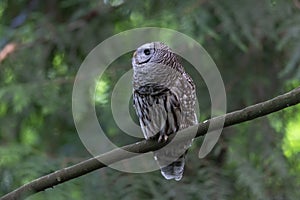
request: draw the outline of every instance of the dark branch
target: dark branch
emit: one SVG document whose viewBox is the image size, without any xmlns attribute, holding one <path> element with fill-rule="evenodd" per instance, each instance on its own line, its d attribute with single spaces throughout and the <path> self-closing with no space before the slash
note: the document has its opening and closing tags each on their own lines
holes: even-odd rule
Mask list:
<svg viewBox="0 0 300 200">
<path fill-rule="evenodd" d="M 1 200 L 23 199 L 33 194 L 75 178 L 83 175 L 98 169 L 106 167 L 105 162 L 107 165 L 135 156 L 131 153 L 125 153 L 120 149 L 116 149 L 93 158 L 83 161 L 77 164 L 57 171 L 45 176 L 39 178 L 29 183 L 18 188 L 12 192 L 2 197 Z M 202 136 L 206 134 L 208 130 L 209 124 L 214 124 L 213 129 L 210 129 L 210 131 L 221 128 L 217 125 L 225 119 L 224 127 L 227 127 L 247 121 L 264 116 L 269 114 L 300 103 L 300 87 L 296 88 L 296 89 L 267 101 L 250 106 L 243 109 L 210 119 L 204 123 L 202 123 L 181 131 L 176 134 L 176 140 L 179 141 L 183 140 L 192 134 L 193 130 L 197 129 L 197 133 L 196 137 Z M 130 152 L 141 153 L 157 150 L 164 146 L 166 144 L 158 143 L 152 140 L 143 140 L 137 143 L 124 146 L 122 149 Z M 173 136 L 168 139 L 170 140 L 175 137 Z M 102 163 L 97 159 L 101 159 Z"/>
</svg>

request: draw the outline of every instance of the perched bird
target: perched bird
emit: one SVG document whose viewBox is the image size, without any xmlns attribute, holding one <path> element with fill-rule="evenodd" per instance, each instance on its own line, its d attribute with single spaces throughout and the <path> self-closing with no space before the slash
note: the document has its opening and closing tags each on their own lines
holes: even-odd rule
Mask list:
<svg viewBox="0 0 300 200">
<path fill-rule="evenodd" d="M 160 142 L 166 141 L 169 135 L 183 129 L 196 124 L 197 120 L 195 109 L 196 95 L 195 86 L 190 76 L 185 72 L 176 55 L 168 46 L 161 42 L 151 42 L 141 46 L 133 53 L 132 64 L 134 73 L 133 78 L 133 102 L 140 124 L 145 139 L 156 138 Z M 188 140 L 175 145 L 167 145 L 163 148 L 154 152 L 154 157 L 160 167 L 162 175 L 167 179 L 174 179 L 178 181 L 182 178 L 185 161 L 185 155 L 188 148 L 192 144 L 192 139 Z"/>
</svg>

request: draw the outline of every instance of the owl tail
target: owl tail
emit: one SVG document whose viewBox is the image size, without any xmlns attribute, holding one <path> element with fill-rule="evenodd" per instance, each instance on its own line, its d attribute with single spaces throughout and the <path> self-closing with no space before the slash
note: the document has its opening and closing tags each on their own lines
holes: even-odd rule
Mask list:
<svg viewBox="0 0 300 200">
<path fill-rule="evenodd" d="M 177 160 L 170 164 L 166 166 L 161 168 L 161 173 L 165 178 L 169 180 L 170 179 L 175 179 L 177 181 L 181 180 L 181 179 L 183 175 L 184 168 L 185 162 L 185 155 L 180 156 Z"/>
<path fill-rule="evenodd" d="M 185 162 L 185 156 L 187 152 L 188 146 L 189 148 L 193 140 L 188 140 L 190 141 L 186 141 L 171 145 L 169 144 L 161 149 L 154 152 L 154 157 L 158 164 L 161 170 L 161 174 L 167 179 L 174 179 L 177 181 L 181 180 L 181 179 L 183 175 Z"/>
</svg>

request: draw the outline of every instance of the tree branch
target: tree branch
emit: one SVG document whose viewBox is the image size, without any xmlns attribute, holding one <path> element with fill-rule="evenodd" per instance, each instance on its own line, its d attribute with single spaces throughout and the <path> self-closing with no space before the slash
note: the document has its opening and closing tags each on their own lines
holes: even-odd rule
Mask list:
<svg viewBox="0 0 300 200">
<path fill-rule="evenodd" d="M 33 194 L 83 175 L 98 169 L 106 167 L 105 163 L 108 165 L 134 156 L 132 153 L 124 153 L 124 150 L 137 153 L 144 153 L 157 150 L 166 145 L 166 143 L 162 144 L 152 140 L 143 140 L 139 142 L 125 146 L 120 149 L 115 149 L 111 151 L 93 158 L 86 160 L 74 165 L 57 171 L 42 177 L 22 186 L 2 197 L 1 200 L 23 199 Z M 240 110 L 207 120 L 207 121 L 181 131 L 176 134 L 176 141 L 181 141 L 193 134 L 193 130 L 197 129 L 197 133 L 196 137 L 202 136 L 206 134 L 208 130 L 209 124 L 215 124 L 210 131 L 222 128 L 224 128 L 217 125 L 225 119 L 224 127 L 227 127 L 247 121 L 264 116 L 269 114 L 300 103 L 300 87 L 299 87 L 289 92 L 264 102 L 253 105 Z M 168 139 L 167 143 L 174 138 L 175 134 L 174 134 Z M 98 159 L 106 162 L 100 163 Z"/>
</svg>

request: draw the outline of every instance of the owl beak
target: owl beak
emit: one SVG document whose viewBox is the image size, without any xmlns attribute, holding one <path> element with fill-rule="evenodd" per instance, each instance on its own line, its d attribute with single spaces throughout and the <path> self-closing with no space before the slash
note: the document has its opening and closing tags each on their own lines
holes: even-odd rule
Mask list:
<svg viewBox="0 0 300 200">
<path fill-rule="evenodd" d="M 135 51 L 133 55 L 134 59 L 136 57 L 137 51 Z"/>
</svg>

